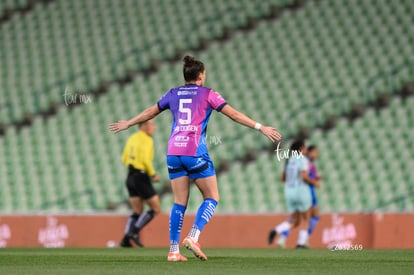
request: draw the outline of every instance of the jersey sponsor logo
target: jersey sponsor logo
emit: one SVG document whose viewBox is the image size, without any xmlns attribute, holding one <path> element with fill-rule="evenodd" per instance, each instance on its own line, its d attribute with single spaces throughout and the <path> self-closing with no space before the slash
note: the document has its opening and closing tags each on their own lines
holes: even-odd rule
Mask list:
<svg viewBox="0 0 414 275">
<path fill-rule="evenodd" d="M 187 136 L 176 136 L 175 139 L 177 141 L 189 141 L 190 138 Z"/>
<path fill-rule="evenodd" d="M 181 132 L 197 132 L 198 130 L 198 126 L 192 125 L 187 125 L 183 126 L 176 126 L 174 130 L 176 132 L 180 131 Z"/>
<path fill-rule="evenodd" d="M 197 95 L 198 92 L 196 91 L 178 91 L 177 94 L 179 96 L 193 95 Z"/>
<path fill-rule="evenodd" d="M 69 236 L 69 232 L 68 227 L 64 224 L 58 224 L 58 220 L 54 217 L 47 217 L 47 224 L 45 228 L 40 228 L 38 234 L 38 242 L 47 248 L 51 248 L 64 247 L 65 245 L 65 241 Z"/>
<path fill-rule="evenodd" d="M 184 148 L 182 147 L 187 147 L 188 143 L 186 142 L 174 142 L 174 146 L 177 147 Z"/>
<path fill-rule="evenodd" d="M 0 225 L 0 247 L 5 248 L 3 247 L 7 247 L 7 242 L 11 237 L 11 232 L 10 228 L 8 224 L 2 224 L 4 225 Z"/>
</svg>

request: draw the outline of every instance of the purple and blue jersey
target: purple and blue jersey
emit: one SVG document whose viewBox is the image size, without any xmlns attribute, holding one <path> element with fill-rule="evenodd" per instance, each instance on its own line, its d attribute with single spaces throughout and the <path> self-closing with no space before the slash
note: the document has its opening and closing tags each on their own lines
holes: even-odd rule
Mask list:
<svg viewBox="0 0 414 275">
<path fill-rule="evenodd" d="M 220 111 L 227 103 L 220 94 L 209 88 L 192 84 L 186 84 L 186 85 L 174 88 L 170 90 L 161 97 L 157 104 L 160 111 L 170 109 L 173 119 L 171 133 L 168 144 L 167 156 L 190 156 L 195 157 L 202 156 L 208 153 L 205 139 L 207 126 L 212 110 Z"/>
<path fill-rule="evenodd" d="M 309 177 L 312 179 L 317 179 L 318 176 L 316 167 L 313 161 L 309 161 Z"/>
<path fill-rule="evenodd" d="M 313 161 L 309 161 L 309 172 L 308 174 L 310 179 L 317 179 L 318 175 L 316 167 Z M 312 206 L 316 206 L 318 204 L 315 190 L 315 186 L 313 185 L 309 185 L 311 193 L 312 199 Z"/>
</svg>

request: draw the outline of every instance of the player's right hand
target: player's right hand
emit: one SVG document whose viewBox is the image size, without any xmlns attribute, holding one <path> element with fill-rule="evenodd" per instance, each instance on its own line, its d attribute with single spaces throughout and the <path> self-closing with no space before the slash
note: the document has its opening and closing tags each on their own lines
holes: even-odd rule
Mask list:
<svg viewBox="0 0 414 275">
<path fill-rule="evenodd" d="M 160 182 L 161 180 L 159 175 L 155 175 L 152 177 L 152 181 L 155 182 Z"/>
<path fill-rule="evenodd" d="M 115 123 L 111 123 L 109 126 L 109 130 L 111 131 L 114 131 L 116 133 L 125 130 L 129 128 L 129 124 L 127 120 L 121 120 Z"/>
</svg>

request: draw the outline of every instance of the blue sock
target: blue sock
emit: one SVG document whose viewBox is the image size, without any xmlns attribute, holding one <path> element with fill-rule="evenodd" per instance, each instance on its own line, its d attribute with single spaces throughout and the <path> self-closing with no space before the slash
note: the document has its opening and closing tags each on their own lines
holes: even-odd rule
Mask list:
<svg viewBox="0 0 414 275">
<path fill-rule="evenodd" d="M 179 250 L 179 245 L 180 235 L 184 217 L 184 214 L 186 210 L 186 206 L 181 205 L 174 203 L 174 204 L 171 210 L 170 217 L 169 225 L 170 237 L 170 252 L 178 252 Z"/>
<path fill-rule="evenodd" d="M 191 230 L 189 234 L 189 236 L 198 241 L 199 236 L 204 227 L 209 221 L 213 215 L 216 207 L 218 203 L 215 199 L 208 198 L 204 200 L 204 201 L 200 206 L 197 212 L 195 220 Z"/>
<path fill-rule="evenodd" d="M 312 234 L 316 226 L 320 219 L 317 215 L 316 217 L 312 217 L 309 222 L 309 226 L 308 233 L 310 235 Z"/>
<path fill-rule="evenodd" d="M 286 238 L 289 236 L 290 230 L 285 230 L 287 231 L 283 231 L 281 234 L 281 236 L 285 237 Z"/>
<path fill-rule="evenodd" d="M 281 234 L 281 236 L 282 236 L 286 238 L 289 236 L 290 230 L 285 230 L 287 231 L 283 231 Z M 287 221 L 290 222 L 292 221 L 292 219 L 290 216 Z"/>
</svg>

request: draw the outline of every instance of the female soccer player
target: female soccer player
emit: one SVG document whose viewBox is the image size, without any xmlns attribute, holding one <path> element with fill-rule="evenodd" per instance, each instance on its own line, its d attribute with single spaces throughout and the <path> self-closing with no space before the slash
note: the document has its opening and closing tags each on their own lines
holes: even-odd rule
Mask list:
<svg viewBox="0 0 414 275">
<path fill-rule="evenodd" d="M 318 201 L 316 193 L 315 185 L 309 184 L 310 189 L 311 193 L 312 203 L 310 210 L 310 216 L 309 227 L 308 232 L 309 236 L 313 233 L 316 226 L 320 219 L 319 214 L 319 208 Z M 318 149 L 316 145 L 310 145 L 307 149 L 307 153 L 309 161 L 309 177 L 318 181 L 322 180 L 322 176 L 318 174 L 315 162 L 319 157 L 319 153 Z"/>
<path fill-rule="evenodd" d="M 309 237 L 310 237 L 319 221 L 319 209 L 318 202 L 316 194 L 315 185 L 309 184 L 311 195 L 312 202 L 310 210 L 310 216 L 308 232 Z M 309 145 L 307 149 L 307 157 L 309 161 L 309 178 L 313 180 L 317 180 L 318 181 L 322 179 L 322 177 L 318 175 L 315 163 L 319 156 L 318 149 L 315 145 Z M 290 231 L 288 230 L 281 233 L 279 238 L 277 242 L 278 246 L 285 249 L 285 243 Z M 292 219 L 291 216 L 288 221 Z M 284 177 L 282 174 L 282 178 Z"/>
<path fill-rule="evenodd" d="M 207 260 L 206 256 L 202 251 L 198 242 L 201 231 L 211 218 L 219 200 L 219 195 L 214 166 L 208 154 L 205 140 L 207 126 L 212 110 L 221 112 L 239 124 L 258 130 L 273 142 L 279 140 L 282 136 L 272 127 L 262 125 L 233 108 L 223 99 L 221 95 L 209 88 L 204 87 L 206 72 L 204 64 L 187 55 L 184 59 L 183 73 L 185 81 L 185 85 L 173 88 L 166 93 L 157 103 L 130 120 L 120 120 L 119 122 L 110 124 L 109 130 L 117 132 L 127 129 L 133 125 L 138 124 L 153 118 L 166 109 L 170 110 L 173 116 L 171 135 L 168 143 L 167 158 L 167 163 L 174 199 L 174 203 L 170 216 L 170 252 L 168 256 L 168 261 L 184 261 L 188 260 L 179 253 L 179 241 L 184 215 L 189 198 L 190 180 L 194 180 L 204 199 L 196 215 L 195 221 L 189 234 L 183 241 L 183 246 L 193 252 L 196 257 L 202 260 Z"/>
<path fill-rule="evenodd" d="M 303 140 L 296 140 L 291 146 L 290 151 L 292 155 L 288 160 L 282 177 L 285 182 L 285 196 L 288 210 L 292 217 L 293 218 L 280 224 L 270 231 L 268 238 L 268 243 L 272 244 L 276 235 L 295 227 L 299 227 L 299 232 L 297 248 L 304 248 L 308 238 L 308 233 L 309 209 L 312 203 L 311 194 L 308 184 L 319 187 L 319 182 L 315 179 L 311 179 L 309 176 L 309 161 L 305 156 L 307 151 Z"/>
</svg>

